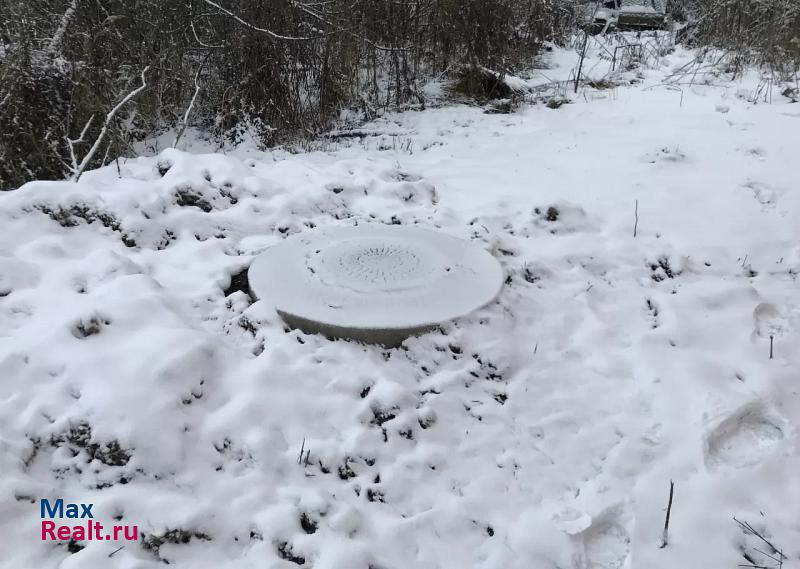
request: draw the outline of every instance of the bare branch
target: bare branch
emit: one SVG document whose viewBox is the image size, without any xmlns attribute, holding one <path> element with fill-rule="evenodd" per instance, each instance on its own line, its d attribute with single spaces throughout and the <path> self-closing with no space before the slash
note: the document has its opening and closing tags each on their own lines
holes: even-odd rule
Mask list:
<svg viewBox="0 0 800 569">
<path fill-rule="evenodd" d="M 72 1 L 63 15 L 56 31 L 50 41 L 47 47 L 47 53 L 53 56 L 57 55 L 60 50 L 64 35 L 69 24 L 77 8 L 77 0 L 72 0 Z"/>
<path fill-rule="evenodd" d="M 294 41 L 307 41 L 319 39 L 319 36 L 313 37 L 302 37 L 286 36 L 278 34 L 268 29 L 258 27 L 244 20 L 237 15 L 216 3 L 211 0 L 202 0 L 206 3 L 216 8 L 246 27 L 255 31 L 264 33 L 277 40 Z"/>
<path fill-rule="evenodd" d="M 194 107 L 195 103 L 200 91 L 199 77 L 205 62 L 205 60 L 198 69 L 194 78 L 195 90 L 192 98 L 187 108 L 183 118 L 183 122 L 180 130 L 176 136 L 173 144 L 173 148 L 177 148 L 178 143 L 185 131 L 188 125 L 188 121 L 190 114 Z"/>
<path fill-rule="evenodd" d="M 78 143 L 84 142 L 84 138 L 94 118 L 94 115 L 92 115 L 87 122 L 82 130 L 78 139 L 71 139 L 67 138 L 67 142 L 71 160 L 71 165 L 70 169 L 72 170 L 73 174 L 77 171 L 78 167 L 76 156 L 74 152 L 74 145 Z"/>
<path fill-rule="evenodd" d="M 142 70 L 141 75 L 142 84 L 140 86 L 129 93 L 108 113 L 102 128 L 92 147 L 80 163 L 73 172 L 73 179 L 77 182 L 99 148 L 103 139 L 108 131 L 109 126 L 119 110 L 133 98 L 147 87 L 145 75 L 150 66 L 148 65 Z M 84 128 L 84 133 L 88 126 Z"/>
<path fill-rule="evenodd" d="M 363 41 L 375 48 L 381 51 L 387 51 L 391 52 L 398 51 L 408 51 L 411 49 L 407 47 L 399 47 L 383 46 L 376 43 L 361 35 L 357 34 L 350 30 L 344 28 L 335 24 L 317 12 L 311 9 L 309 4 L 294 2 L 293 6 L 319 21 L 324 23 L 336 29 L 336 31 L 341 32 Z"/>
<path fill-rule="evenodd" d="M 219 45 L 209 45 L 203 42 L 199 37 L 196 31 L 193 21 L 190 21 L 190 26 L 194 36 L 199 45 L 205 48 L 210 49 L 219 49 L 225 46 Z"/>
</svg>

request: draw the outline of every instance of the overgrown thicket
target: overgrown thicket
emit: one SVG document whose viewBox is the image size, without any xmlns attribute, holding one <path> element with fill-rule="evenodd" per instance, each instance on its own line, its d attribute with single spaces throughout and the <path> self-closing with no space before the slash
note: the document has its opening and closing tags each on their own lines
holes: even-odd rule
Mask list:
<svg viewBox="0 0 800 569">
<path fill-rule="evenodd" d="M 526 67 L 547 40 L 559 41 L 574 32 L 585 0 L 0 0 L 0 190 L 12 189 L 31 179 L 77 178 L 84 170 L 133 153 L 134 144 L 173 131 L 179 138 L 187 126 L 198 127 L 214 142 L 235 142 L 246 132 L 266 146 L 316 135 L 329 127 L 343 109 L 356 108 L 367 120 L 386 107 L 424 106 L 423 83 L 431 77 L 449 77 L 460 89 L 478 93 L 496 89 L 498 83 L 475 71 L 484 67 L 504 73 Z M 800 66 L 800 0 L 669 0 L 670 14 L 688 22 L 684 37 L 695 44 L 726 49 L 739 70 L 753 63 L 768 66 L 782 76 L 796 75 Z"/>
<path fill-rule="evenodd" d="M 460 75 L 477 65 L 503 71 L 526 65 L 546 40 L 557 40 L 570 32 L 575 12 L 570 0 L 0 0 L 0 189 L 11 189 L 30 179 L 76 177 L 84 170 L 132 152 L 131 144 L 170 130 L 180 133 L 186 125 L 199 127 L 217 141 L 234 139 L 246 130 L 268 145 L 326 130 L 342 108 L 356 107 L 369 118 L 381 107 L 424 104 L 420 83 L 431 75 Z M 116 104 L 144 83 L 145 87 L 109 117 Z"/>
<path fill-rule="evenodd" d="M 711 46 L 728 50 L 739 68 L 753 64 L 767 66 L 783 76 L 794 76 L 800 68 L 800 0 L 677 0 L 672 4 L 675 13 L 686 18 L 689 23 L 686 35 L 687 40 L 696 45 Z"/>
</svg>

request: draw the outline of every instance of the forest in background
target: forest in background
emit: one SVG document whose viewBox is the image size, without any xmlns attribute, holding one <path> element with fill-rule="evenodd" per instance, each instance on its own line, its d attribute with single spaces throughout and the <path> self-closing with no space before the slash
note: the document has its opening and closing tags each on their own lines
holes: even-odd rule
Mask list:
<svg viewBox="0 0 800 569">
<path fill-rule="evenodd" d="M 343 109 L 356 109 L 367 121 L 384 108 L 423 108 L 426 101 L 420 85 L 434 77 L 457 81 L 465 92 L 483 90 L 478 69 L 484 67 L 503 73 L 525 70 L 547 42 L 562 43 L 579 31 L 586 5 L 573 0 L 237 0 L 2 0 L 0 7 L 0 190 L 8 190 L 34 179 L 77 178 L 85 170 L 133 153 L 134 143 L 171 131 L 179 138 L 187 127 L 199 128 L 212 139 L 235 141 L 245 129 L 265 146 L 316 136 L 330 128 Z M 735 55 L 735 71 L 757 63 L 784 74 L 796 73 L 800 64 L 800 4 L 795 0 L 677 0 L 668 5 L 668 15 L 685 27 L 684 41 L 719 48 Z"/>
</svg>

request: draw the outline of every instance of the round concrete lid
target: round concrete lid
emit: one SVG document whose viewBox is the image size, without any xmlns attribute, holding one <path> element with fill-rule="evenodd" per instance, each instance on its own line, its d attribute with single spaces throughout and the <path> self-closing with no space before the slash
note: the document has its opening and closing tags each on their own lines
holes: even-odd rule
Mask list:
<svg viewBox="0 0 800 569">
<path fill-rule="evenodd" d="M 329 335 L 368 339 L 371 331 L 408 331 L 421 330 L 464 315 L 491 302 L 502 288 L 503 274 L 500 265 L 487 251 L 468 242 L 448 235 L 412 226 L 362 224 L 348 227 L 326 227 L 297 234 L 268 249 L 254 260 L 248 271 L 250 288 L 256 297 L 271 303 L 290 324 Z"/>
</svg>

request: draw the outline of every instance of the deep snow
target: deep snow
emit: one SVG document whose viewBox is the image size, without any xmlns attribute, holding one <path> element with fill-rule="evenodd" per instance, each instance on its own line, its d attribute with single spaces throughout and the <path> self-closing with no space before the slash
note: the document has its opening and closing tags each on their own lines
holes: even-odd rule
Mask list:
<svg viewBox="0 0 800 569">
<path fill-rule="evenodd" d="M 732 518 L 746 520 L 784 551 L 786 569 L 800 566 L 800 373 L 800 244 L 798 168 L 800 109 L 775 93 L 772 104 L 752 103 L 758 80 L 731 83 L 704 71 L 676 86 L 665 79 L 696 54 L 677 50 L 652 69 L 621 75 L 637 84 L 584 92 L 556 110 L 535 104 L 505 116 L 462 105 L 386 116 L 365 128 L 407 135 L 365 137 L 323 152 L 198 154 L 169 150 L 86 173 L 79 183 L 36 182 L 0 198 L 0 567 L 153 569 L 164 564 L 188 568 L 484 569 L 737 567 L 745 557 L 771 564 L 757 538 L 745 535 Z M 263 249 L 309 227 L 353 224 L 353 219 L 430 226 L 485 247 L 502 263 L 507 280 L 495 304 L 391 351 L 287 330 L 265 302 L 252 303 L 233 278 Z M 139 524 L 144 543 L 90 542 L 81 550 L 40 540 L 39 497 L 91 503 L 98 521 Z M 548 77 L 566 79 L 574 68 L 574 54 L 554 52 Z M 670 479 L 676 482 L 668 546 L 659 549 Z M 596 57 L 585 68 L 600 78 L 610 62 Z"/>
</svg>

